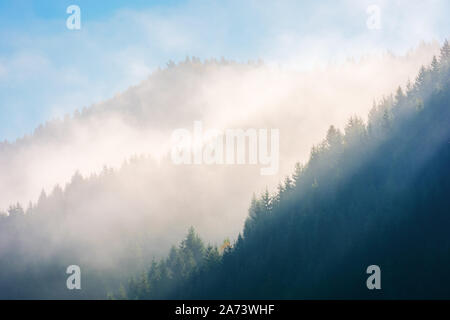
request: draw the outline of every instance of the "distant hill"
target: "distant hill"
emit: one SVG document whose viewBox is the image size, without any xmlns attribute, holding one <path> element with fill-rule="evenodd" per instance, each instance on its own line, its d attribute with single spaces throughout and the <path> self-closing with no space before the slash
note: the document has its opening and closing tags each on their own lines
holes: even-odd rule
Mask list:
<svg viewBox="0 0 450 320">
<path fill-rule="evenodd" d="M 342 128 L 350 115 L 368 113 L 372 99 L 391 93 L 398 84 L 405 85 L 408 79 L 414 78 L 420 65 L 430 63 L 432 55 L 439 51 L 438 43 L 423 44 L 401 57 L 386 53 L 382 56 L 369 56 L 339 64 L 308 71 L 285 70 L 260 63 L 237 63 L 232 61 L 211 59 L 207 61 L 191 58 L 177 64 L 169 62 L 167 68 L 154 71 L 146 80 L 109 99 L 84 108 L 62 118 L 51 119 L 37 128 L 29 135 L 12 142 L 0 142 L 0 211 L 6 211 L 10 205 L 19 202 L 26 206 L 29 201 L 36 202 L 42 190 L 50 193 L 57 184 L 64 186 L 78 170 L 84 177 L 101 172 L 104 166 L 118 169 L 124 161 L 136 155 L 148 155 L 158 157 L 167 154 L 171 133 L 178 128 L 191 129 L 194 121 L 201 120 L 206 127 L 219 129 L 228 128 L 282 128 L 281 162 L 280 175 L 289 174 L 297 160 L 306 160 L 312 144 L 319 142 L 323 131 L 331 124 Z M 252 190 L 261 189 L 266 185 L 276 184 L 279 177 L 255 181 Z M 345 107 L 335 102 L 346 99 Z"/>
</svg>

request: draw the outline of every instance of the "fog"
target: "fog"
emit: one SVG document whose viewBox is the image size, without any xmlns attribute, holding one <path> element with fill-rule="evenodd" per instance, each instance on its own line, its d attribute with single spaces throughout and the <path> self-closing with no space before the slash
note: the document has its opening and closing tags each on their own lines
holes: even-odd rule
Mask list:
<svg viewBox="0 0 450 320">
<path fill-rule="evenodd" d="M 312 146 L 322 141 L 330 124 L 342 129 L 350 116 L 357 115 L 365 119 L 374 101 L 393 93 L 399 85 L 406 86 L 408 79 L 413 81 L 421 65 L 428 64 L 439 49 L 439 43 L 421 44 L 401 57 L 389 54 L 351 58 L 346 62 L 301 71 L 257 62 L 246 64 L 217 60 L 202 61 L 192 58 L 153 72 L 147 79 L 110 99 L 60 119 L 54 119 L 36 129 L 33 135 L 0 144 L 0 211 L 7 212 L 10 205 L 19 202 L 25 207 L 32 201 L 28 214 L 45 217 L 45 231 L 52 243 L 42 249 L 34 243 L 27 253 L 39 251 L 46 257 L 68 244 L 76 253 L 76 258 L 103 267 L 116 265 L 121 255 L 134 245 L 135 237 L 145 240 L 148 255 L 161 255 L 184 234 L 189 226 L 194 226 L 203 238 L 217 244 L 227 237 L 235 238 L 242 228 L 253 193 L 261 193 L 267 188 L 272 192 L 284 176 L 292 173 L 295 163 L 307 161 Z M 193 131 L 194 121 L 201 121 L 206 129 L 263 128 L 280 130 L 280 160 L 278 173 L 271 176 L 260 175 L 260 165 L 174 165 L 169 157 L 171 134 L 181 127 Z M 2 239 L 2 249 L 13 239 Z"/>
</svg>

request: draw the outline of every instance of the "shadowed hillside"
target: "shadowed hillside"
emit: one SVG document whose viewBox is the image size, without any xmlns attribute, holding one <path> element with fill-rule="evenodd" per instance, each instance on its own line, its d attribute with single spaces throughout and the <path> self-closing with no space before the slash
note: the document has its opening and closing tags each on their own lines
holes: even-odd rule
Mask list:
<svg viewBox="0 0 450 320">
<path fill-rule="evenodd" d="M 380 219 L 388 224 L 407 216 L 405 202 L 399 202 L 413 185 L 417 175 L 428 166 L 446 137 L 445 111 L 436 116 L 438 108 L 445 109 L 448 90 L 448 70 L 444 55 L 428 70 L 422 69 L 416 82 L 404 95 L 400 89 L 395 97 L 387 96 L 370 111 L 367 127 L 360 118 L 351 118 L 343 133 L 330 127 L 325 142 L 313 148 L 308 165 L 297 167 L 295 175 L 280 185 L 277 195 L 265 193 L 261 199 L 254 199 L 242 237 L 231 247 L 226 241 L 220 249 L 210 245 L 207 249 L 191 230 L 181 248 L 169 250 L 171 246 L 191 224 L 211 243 L 220 243 L 227 235 L 232 237 L 244 227 L 246 206 L 253 191 L 273 181 L 261 177 L 257 166 L 176 166 L 163 156 L 158 161 L 149 156 L 133 157 L 117 168 L 104 167 L 102 171 L 88 175 L 75 174 L 67 184 L 42 193 L 36 203 L 12 205 L 0 219 L 0 298 L 105 298 L 108 292 L 118 292 L 120 285 L 148 268 L 154 262 L 152 270 L 130 284 L 129 297 L 217 296 L 215 285 L 227 288 L 220 293 L 227 297 L 252 296 L 270 292 L 275 296 L 295 297 L 315 283 L 303 283 L 303 275 L 313 272 L 307 281 L 316 281 L 325 274 L 321 269 L 342 270 L 335 265 L 349 260 L 343 258 L 354 251 L 378 227 L 384 233 Z M 61 169 L 70 171 L 72 157 L 79 155 L 86 161 L 91 160 L 90 153 L 106 154 L 99 140 L 114 150 L 132 140 L 123 139 L 117 144 L 113 137 L 132 137 L 121 120 L 119 125 L 108 117 L 117 113 L 130 116 L 125 122 L 139 128 L 139 120 L 150 126 L 152 120 L 151 109 L 131 100 L 143 101 L 143 87 L 135 88 L 111 102 L 88 109 L 74 117 L 38 130 L 35 134 L 12 145 L 3 144 L 4 162 L 20 165 L 24 160 L 38 163 L 32 171 L 45 175 Z M 301 135 L 305 129 L 293 120 L 306 124 L 300 114 L 310 111 L 317 117 L 325 111 L 301 105 L 293 97 L 309 96 L 296 81 L 292 87 L 264 95 L 273 102 L 268 109 L 248 109 L 245 119 L 238 118 L 234 123 L 246 127 L 252 123 L 256 126 L 281 127 L 286 132 L 281 141 L 282 166 L 299 153 L 294 146 L 305 145 L 314 134 Z M 184 76 L 193 70 L 202 83 L 213 74 L 218 83 L 211 86 L 229 93 L 226 79 L 238 79 L 245 73 L 244 82 L 249 86 L 263 74 L 265 78 L 242 97 L 247 97 L 274 82 L 291 83 L 292 74 L 285 78 L 282 73 L 270 80 L 271 71 L 260 66 L 233 65 L 225 61 L 202 64 L 197 61 L 188 61 L 178 66 L 172 66 L 154 75 L 164 84 L 163 78 L 183 78 L 182 85 L 189 87 L 190 82 Z M 83 276 L 83 291 L 69 291 L 66 287 L 66 267 L 73 264 L 80 265 Z M 6 165 L 3 170 L 27 175 L 27 166 L 17 171 Z M 206 96 L 217 102 L 217 92 L 208 87 Z M 260 281 L 269 270 L 279 270 L 266 281 Z M 416 151 L 416 145 L 424 152 L 405 160 L 408 154 Z M 169 260 L 156 263 L 156 259 L 170 252 Z M 329 83 L 336 83 L 344 74 L 337 72 Z M 161 93 L 161 106 L 173 95 Z M 299 283 L 286 291 L 282 289 L 285 283 Z M 321 100 L 311 93 L 321 102 L 341 96 L 332 94 Z M 3 180 L 6 185 L 17 186 L 12 178 Z M 365 64 L 361 62 L 349 70 L 360 70 Z M 72 148 L 73 137 L 83 149 Z M 347 87 L 356 81 L 346 75 Z M 244 279 L 249 282 L 247 287 L 237 287 Z M 283 268 L 299 270 L 298 276 Z M 350 103 L 353 109 L 362 95 Z M 262 100 L 251 100 L 254 107 Z M 228 278 L 230 273 L 243 279 Z M 57 157 L 53 158 L 52 149 L 57 150 Z M 158 85 L 150 80 L 144 85 Z M 404 195 L 392 200 L 394 194 Z M 311 128 L 317 122 L 309 120 Z M 430 125 L 433 130 L 421 130 Z M 231 92 L 239 89 L 238 82 Z M 347 101 L 338 99 L 340 105 Z M 57 158 L 67 159 L 67 164 Z M 258 117 L 264 111 L 266 117 Z"/>
<path fill-rule="evenodd" d="M 178 248 L 174 247 L 167 258 L 152 264 L 147 272 L 131 281 L 119 297 L 148 299 L 169 298 L 226 298 L 231 299 L 252 298 L 387 298 L 450 298 L 450 276 L 448 272 L 450 261 L 450 197 L 450 47 L 446 41 L 438 59 L 434 58 L 430 66 L 421 69 L 414 83 L 403 92 L 400 87 L 394 97 L 385 99 L 371 109 L 367 124 L 357 117 L 351 117 L 343 133 L 331 126 L 323 142 L 313 148 L 308 162 L 304 165 L 298 165 L 292 177 L 288 177 L 273 196 L 268 193 L 252 200 L 244 230 L 232 247 L 226 247 L 222 255 L 216 247 L 206 247 L 192 230 Z M 381 269 L 381 290 L 369 291 L 366 286 L 366 267 L 377 264 Z"/>
</svg>

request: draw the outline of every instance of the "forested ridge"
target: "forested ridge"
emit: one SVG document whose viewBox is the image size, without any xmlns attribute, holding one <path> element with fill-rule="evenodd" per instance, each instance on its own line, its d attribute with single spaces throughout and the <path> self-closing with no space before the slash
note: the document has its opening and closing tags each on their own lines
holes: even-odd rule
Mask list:
<svg viewBox="0 0 450 320">
<path fill-rule="evenodd" d="M 76 173 L 64 187 L 57 186 L 50 192 L 43 192 L 36 203 L 11 205 L 5 214 L 0 213 L 0 299 L 71 299 L 116 298 L 120 299 L 211 298 L 448 298 L 450 281 L 447 271 L 450 261 L 449 226 L 449 156 L 450 150 L 449 79 L 450 49 L 447 41 L 430 66 L 421 69 L 415 82 L 374 104 L 366 123 L 358 117 L 351 118 L 343 132 L 331 126 L 322 143 L 313 147 L 308 163 L 297 165 L 293 174 L 280 184 L 276 194 L 266 193 L 252 199 L 245 227 L 240 235 L 230 234 L 221 246 L 210 245 L 190 229 L 185 239 L 170 250 L 166 258 L 160 259 L 191 223 L 203 235 L 208 228 L 215 233 L 228 230 L 233 211 L 238 212 L 234 183 L 240 183 L 240 190 L 252 190 L 253 167 L 196 167 L 174 166 L 168 160 L 157 163 L 150 157 L 133 157 L 116 170 L 106 167 L 99 173 L 86 176 Z M 366 267 L 372 264 L 380 265 L 382 274 L 382 291 L 369 291 L 366 287 Z M 68 290 L 66 268 L 73 264 L 80 265 L 82 274 L 82 290 Z M 338 100 L 335 107 L 345 108 L 345 102 Z M 206 188 L 207 197 L 195 197 Z M 82 112 L 77 122 L 88 115 Z M 301 135 L 288 138 L 302 140 Z M 179 69 L 169 68 L 168 73 Z"/>
<path fill-rule="evenodd" d="M 415 82 L 374 104 L 366 123 L 358 117 L 351 117 L 343 133 L 331 125 L 323 142 L 312 148 L 309 161 L 305 165 L 298 164 L 293 175 L 280 184 L 276 194 L 265 193 L 253 198 L 244 230 L 232 245 L 227 242 L 220 248 L 204 244 L 192 228 L 178 247 L 174 246 L 166 258 L 158 261 L 154 260 L 146 271 L 130 280 L 114 298 L 139 299 L 192 299 L 325 298 L 389 299 L 418 298 L 450 298 L 450 208 L 450 46 L 446 40 L 438 58 L 434 57 L 430 66 L 421 68 Z M 381 267 L 381 290 L 368 290 L 366 286 L 366 267 L 374 264 Z"/>
</svg>

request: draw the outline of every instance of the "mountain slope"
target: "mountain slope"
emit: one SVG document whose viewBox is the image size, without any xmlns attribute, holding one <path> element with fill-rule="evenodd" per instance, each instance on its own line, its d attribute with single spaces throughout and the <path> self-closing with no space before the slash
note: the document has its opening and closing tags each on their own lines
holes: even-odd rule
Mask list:
<svg viewBox="0 0 450 320">
<path fill-rule="evenodd" d="M 115 292 L 121 283 L 151 263 L 152 257 L 160 257 L 168 252 L 171 244 L 192 224 L 209 242 L 217 243 L 228 235 L 237 234 L 244 226 L 246 208 L 252 191 L 278 181 L 278 176 L 260 177 L 258 166 L 176 166 L 164 158 L 159 162 L 149 157 L 136 157 L 120 166 L 121 161 L 134 151 L 139 154 L 160 137 L 153 126 L 164 125 L 164 112 L 155 106 L 182 113 L 184 108 L 188 116 L 168 119 L 175 121 L 164 129 L 174 129 L 177 125 L 189 127 L 198 115 L 204 114 L 205 125 L 219 124 L 234 127 L 282 127 L 280 174 L 285 171 L 294 157 L 298 159 L 310 142 L 315 140 L 316 131 L 331 119 L 338 119 L 367 106 L 359 104 L 370 96 L 367 92 L 382 91 L 392 86 L 381 79 L 372 79 L 375 64 L 365 61 L 342 68 L 318 71 L 319 76 L 271 70 L 262 66 L 188 61 L 183 64 L 158 72 L 152 79 L 105 104 L 87 109 L 82 113 L 40 129 L 32 136 L 12 145 L 4 144 L 1 158 L 5 189 L 16 189 L 27 194 L 19 176 L 29 177 L 29 172 L 45 178 L 34 181 L 32 188 L 48 185 L 45 181 L 58 181 L 58 171 L 70 172 L 72 179 L 65 185 L 53 187 L 25 209 L 24 204 L 11 206 L 8 210 L 9 216 L 0 215 L 0 298 L 105 298 L 107 291 Z M 67 290 L 65 268 L 72 264 L 80 265 L 83 273 L 83 290 L 76 292 Z M 116 169 L 105 168 L 97 174 L 73 174 L 73 170 L 86 163 L 93 167 L 101 167 L 103 159 L 120 163 Z M 415 61 L 390 57 L 387 65 L 400 67 L 398 78 L 405 79 Z M 188 245 L 181 255 L 191 263 L 182 273 L 187 276 L 203 255 L 195 254 Z M 368 88 L 356 96 L 350 89 L 363 79 L 377 82 L 376 89 Z M 345 103 L 337 113 L 333 111 L 342 90 Z M 208 251 L 212 261 L 216 261 L 220 252 L 212 247 Z M 228 105 L 239 111 L 225 116 Z M 2 193 L 2 200 L 11 202 L 8 193 Z M 335 88 L 327 95 L 323 95 L 324 88 Z M 322 186 L 318 178 L 308 184 Z M 173 259 L 181 260 L 172 249 Z M 333 104 L 316 108 L 331 100 Z M 172 106 L 176 102 L 186 102 L 181 106 Z M 189 105 L 199 108 L 193 112 Z"/>
<path fill-rule="evenodd" d="M 292 180 L 288 178 L 275 195 L 263 194 L 261 198 L 253 200 L 242 236 L 220 256 L 214 248 L 202 249 L 202 257 L 192 260 L 192 250 L 183 245 L 166 259 L 156 263 L 141 278 L 130 281 L 126 298 L 226 298 L 231 299 L 252 298 L 342 298 L 365 299 L 375 298 L 390 299 L 450 298 L 450 276 L 447 269 L 450 264 L 450 197 L 450 48 L 447 41 L 442 49 L 439 60 L 434 59 L 430 67 L 421 69 L 415 83 L 405 94 L 399 89 L 394 99 L 386 99 L 371 110 L 367 126 L 358 118 L 350 119 L 343 134 L 331 126 L 325 140 L 313 149 L 308 163 L 304 166 L 298 166 Z M 371 265 L 380 265 L 382 290 L 368 290 L 366 286 L 366 268 Z"/>
</svg>

